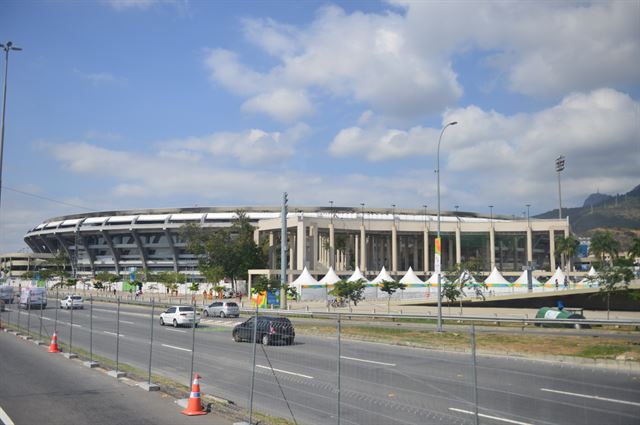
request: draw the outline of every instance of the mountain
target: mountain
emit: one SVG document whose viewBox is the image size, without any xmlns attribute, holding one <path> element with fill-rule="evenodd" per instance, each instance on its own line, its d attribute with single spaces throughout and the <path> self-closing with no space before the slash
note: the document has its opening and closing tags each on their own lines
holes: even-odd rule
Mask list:
<svg viewBox="0 0 640 425">
<path fill-rule="evenodd" d="M 589 195 L 585 200 L 582 207 L 570 208 L 563 208 L 563 218 L 568 216 L 572 231 L 579 236 L 588 236 L 596 230 L 603 229 L 611 230 L 616 229 L 623 233 L 640 233 L 640 184 L 625 194 L 610 195 L 597 193 Z M 558 218 L 558 209 L 534 216 L 538 218 Z"/>
</svg>

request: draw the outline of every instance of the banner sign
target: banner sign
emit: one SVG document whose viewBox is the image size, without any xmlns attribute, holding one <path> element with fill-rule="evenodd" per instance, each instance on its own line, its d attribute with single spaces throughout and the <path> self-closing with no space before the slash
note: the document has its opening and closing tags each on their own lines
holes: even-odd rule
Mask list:
<svg viewBox="0 0 640 425">
<path fill-rule="evenodd" d="M 441 273 L 441 238 L 436 238 L 435 241 L 435 273 Z"/>
</svg>

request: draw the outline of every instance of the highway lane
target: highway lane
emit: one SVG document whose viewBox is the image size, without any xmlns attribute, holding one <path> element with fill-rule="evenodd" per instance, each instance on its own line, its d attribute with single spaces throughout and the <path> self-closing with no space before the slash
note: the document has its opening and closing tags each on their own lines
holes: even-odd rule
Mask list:
<svg viewBox="0 0 640 425">
<path fill-rule="evenodd" d="M 469 355 L 342 340 L 341 414 L 344 423 L 470 423 L 470 416 L 462 411 L 473 411 Z M 530 361 L 480 357 L 478 371 L 480 411 L 487 415 L 529 423 L 634 423 L 639 415 L 638 406 L 566 394 L 571 387 L 574 393 L 630 401 L 640 399 L 638 381 L 627 375 L 618 375 L 607 371 L 574 369 Z M 255 403 L 258 409 L 283 416 L 288 416 L 288 410 L 270 369 L 268 359 L 273 367 L 294 414 L 301 423 L 325 423 L 336 414 L 336 343 L 334 339 L 299 335 L 298 344 L 291 347 L 266 347 L 267 358 L 258 344 Z M 213 320 L 197 331 L 196 370 L 203 371 L 204 390 L 233 399 L 242 405 L 247 403 L 252 344 L 237 344 L 230 341 L 230 325 L 238 319 Z M 155 328 L 153 372 L 165 374 L 181 382 L 188 380 L 190 354 L 191 341 L 191 329 Z M 148 358 L 149 310 L 128 306 L 121 309 L 120 360 L 145 370 Z M 113 304 L 96 304 L 94 311 L 94 331 L 105 334 L 94 338 L 95 352 L 115 358 L 115 337 L 105 332 L 115 332 Z M 88 346 L 88 310 L 75 310 L 74 315 L 74 332 L 74 345 Z M 64 342 L 68 332 L 69 312 L 59 311 L 59 335 Z M 45 317 L 51 319 L 55 313 L 49 308 Z M 559 393 L 543 392 L 542 388 L 563 391 Z M 486 423 L 506 423 L 485 418 Z M 53 324 L 45 320 L 48 329 Z"/>
</svg>

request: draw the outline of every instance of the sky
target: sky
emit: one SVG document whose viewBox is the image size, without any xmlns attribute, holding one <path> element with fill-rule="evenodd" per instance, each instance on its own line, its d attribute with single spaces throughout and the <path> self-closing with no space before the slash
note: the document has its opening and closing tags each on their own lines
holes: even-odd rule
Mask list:
<svg viewBox="0 0 640 425">
<path fill-rule="evenodd" d="M 554 159 L 564 154 L 567 168 L 561 174 L 563 206 L 578 206 L 591 193 L 625 193 L 640 183 L 640 1 L 521 2 L 477 1 L 229 1 L 161 0 L 47 1 L 7 0 L 0 14 L 0 42 L 11 41 L 24 50 L 10 53 L 0 217 L 0 253 L 24 249 L 23 235 L 42 221 L 60 215 L 119 209 L 204 206 L 279 205 L 283 190 L 289 193 L 290 205 L 353 206 L 437 209 L 437 148 L 442 126 L 455 120 L 442 137 L 440 156 L 442 209 L 488 213 L 521 215 L 529 203 L 533 215 L 558 207 L 558 190 Z"/>
</svg>

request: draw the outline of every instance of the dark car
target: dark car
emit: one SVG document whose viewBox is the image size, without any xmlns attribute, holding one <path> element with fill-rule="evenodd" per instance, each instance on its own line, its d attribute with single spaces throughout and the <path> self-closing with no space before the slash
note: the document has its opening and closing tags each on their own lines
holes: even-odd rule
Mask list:
<svg viewBox="0 0 640 425">
<path fill-rule="evenodd" d="M 289 345 L 294 344 L 295 332 L 292 322 L 287 318 L 262 316 L 258 318 L 256 333 L 256 339 L 265 345 L 275 344 L 277 343 Z M 234 341 L 238 342 L 247 341 L 252 341 L 253 337 L 255 318 L 251 317 L 250 319 L 234 327 L 232 334 Z"/>
</svg>

